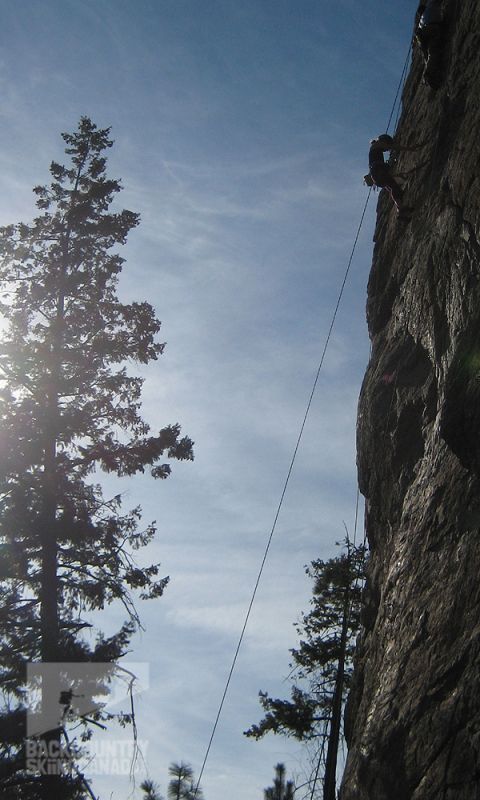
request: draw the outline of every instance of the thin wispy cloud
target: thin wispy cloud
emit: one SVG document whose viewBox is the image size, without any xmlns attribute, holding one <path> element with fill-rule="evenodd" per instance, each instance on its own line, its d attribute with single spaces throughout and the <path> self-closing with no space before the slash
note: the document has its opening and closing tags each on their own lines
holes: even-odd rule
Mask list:
<svg viewBox="0 0 480 800">
<path fill-rule="evenodd" d="M 0 140 L 0 223 L 7 224 L 36 214 L 31 187 L 48 182 L 48 164 L 63 157 L 60 131 L 72 129 L 84 113 L 101 126 L 111 125 L 115 146 L 109 154 L 109 170 L 126 187 L 118 202 L 142 216 L 123 253 L 127 260 L 119 285 L 124 300 L 149 300 L 162 321 L 160 339 L 168 342 L 164 356 L 147 367 L 128 366 L 145 377 L 144 414 L 154 430 L 177 420 L 197 444 L 194 464 L 174 464 L 169 480 L 103 478 L 107 494 L 123 493 L 124 508 L 143 505 L 145 523 L 156 518 L 159 532 L 149 554 L 172 579 L 162 599 L 139 607 L 146 630 L 134 640 L 133 658 L 150 664 L 150 690 L 137 701 L 139 737 L 148 741 L 146 768 L 165 793 L 169 761 L 190 761 L 198 773 L 262 557 L 363 206 L 368 141 L 386 122 L 408 43 L 414 8 L 370 0 L 360 6 L 351 0 L 336 3 L 212 0 L 206 2 L 86 0 L 25 0 L 4 9 L 0 78 L 2 96 Z M 307 607 L 312 589 L 303 568 L 312 558 L 332 556 L 346 524 L 352 531 L 356 500 L 355 423 L 358 392 L 368 353 L 364 309 L 374 211 L 373 200 L 334 332 L 218 732 L 202 782 L 207 800 L 259 798 L 271 781 L 274 763 L 285 761 L 289 770 L 303 774 L 299 744 L 274 738 L 257 743 L 245 739 L 241 732 L 260 717 L 257 690 L 288 695 L 289 648 L 296 644 L 292 624 Z M 103 800 L 141 799 L 124 775 L 96 776 L 93 785 Z M 123 617 L 121 609 L 110 609 L 101 618 L 103 629 L 113 629 Z"/>
</svg>

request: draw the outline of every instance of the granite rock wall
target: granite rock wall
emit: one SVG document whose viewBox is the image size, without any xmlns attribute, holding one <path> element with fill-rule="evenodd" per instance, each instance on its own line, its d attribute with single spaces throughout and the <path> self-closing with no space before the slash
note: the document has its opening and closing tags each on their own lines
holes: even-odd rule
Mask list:
<svg viewBox="0 0 480 800">
<path fill-rule="evenodd" d="M 366 499 L 366 527 L 371 553 L 363 619 L 364 628 L 359 639 L 354 681 L 344 720 L 349 750 L 340 796 L 342 800 L 480 800 L 480 3 L 476 0 L 444 0 L 446 35 L 443 84 L 437 92 L 422 84 L 422 58 L 416 47 L 403 95 L 403 110 L 396 133 L 400 143 L 421 148 L 400 155 L 397 170 L 409 172 L 405 200 L 415 208 L 410 224 L 400 224 L 389 196 L 382 192 L 378 202 L 373 263 L 368 286 L 367 316 L 373 350 L 360 395 L 358 421 L 358 465 L 360 488 Z"/>
</svg>

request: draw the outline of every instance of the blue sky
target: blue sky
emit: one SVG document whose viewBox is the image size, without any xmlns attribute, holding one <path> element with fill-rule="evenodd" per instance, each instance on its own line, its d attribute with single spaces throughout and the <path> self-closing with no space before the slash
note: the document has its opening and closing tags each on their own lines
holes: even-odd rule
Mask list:
<svg viewBox="0 0 480 800">
<path fill-rule="evenodd" d="M 130 236 L 120 290 L 123 299 L 148 299 L 158 311 L 167 348 L 162 359 L 145 370 L 144 412 L 154 428 L 178 420 L 196 443 L 196 462 L 174 467 L 172 478 L 159 484 L 144 478 L 120 482 L 127 507 L 142 503 L 145 520 L 157 519 L 160 535 L 150 551 L 151 560 L 160 559 L 172 581 L 163 599 L 140 610 L 146 631 L 135 639 L 131 660 L 149 663 L 151 687 L 138 698 L 139 737 L 148 741 L 146 760 L 150 774 L 166 791 L 168 762 L 189 760 L 198 774 L 300 425 L 366 195 L 362 182 L 370 137 L 384 131 L 408 48 L 416 2 L 386 3 L 382 0 L 235 0 L 2 0 L 0 43 L 0 117 L 0 224 L 29 219 L 34 212 L 32 186 L 47 181 L 49 161 L 63 157 L 60 131 L 74 129 L 81 115 L 88 115 L 101 127 L 111 125 L 116 144 L 109 157 L 110 172 L 123 180 L 122 205 L 140 213 L 143 223 Z M 357 398 L 369 351 L 364 312 L 376 201 L 373 197 L 257 600 L 202 783 L 207 800 L 261 798 L 279 760 L 303 782 L 303 756 L 299 745 L 272 737 L 258 744 L 242 737 L 242 731 L 259 718 L 258 689 L 287 695 L 288 649 L 296 644 L 293 623 L 307 607 L 311 589 L 302 569 L 311 559 L 331 556 L 345 524 L 353 525 L 356 487 L 355 424 Z M 93 783 L 102 800 L 138 797 L 125 777 L 97 777 Z M 113 624 L 121 612 L 110 611 L 107 624 Z"/>
</svg>

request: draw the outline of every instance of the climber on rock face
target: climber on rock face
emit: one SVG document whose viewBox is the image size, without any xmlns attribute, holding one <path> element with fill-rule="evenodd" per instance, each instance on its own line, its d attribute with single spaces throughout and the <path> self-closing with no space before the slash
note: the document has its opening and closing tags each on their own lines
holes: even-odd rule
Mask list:
<svg viewBox="0 0 480 800">
<path fill-rule="evenodd" d="M 412 209 L 402 204 L 403 191 L 392 174 L 389 166 L 385 161 L 384 156 L 384 152 L 393 150 L 397 151 L 411 149 L 415 148 L 410 148 L 402 147 L 394 141 L 392 137 L 387 134 L 383 134 L 370 141 L 369 162 L 369 174 L 366 178 L 366 182 L 370 185 L 374 185 L 380 188 L 385 188 L 390 194 L 396 206 L 400 219 L 405 219 L 409 218 Z"/>
<path fill-rule="evenodd" d="M 421 48 L 425 64 L 423 76 L 424 82 L 434 89 L 438 89 L 441 84 L 442 76 L 443 22 L 440 4 L 440 0 L 426 0 L 425 2 L 421 2 L 417 10 L 415 20 L 415 39 Z"/>
</svg>

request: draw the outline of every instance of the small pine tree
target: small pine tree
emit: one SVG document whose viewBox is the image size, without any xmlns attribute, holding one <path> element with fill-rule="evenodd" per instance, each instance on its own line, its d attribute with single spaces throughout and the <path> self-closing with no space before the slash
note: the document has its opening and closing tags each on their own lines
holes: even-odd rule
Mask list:
<svg viewBox="0 0 480 800">
<path fill-rule="evenodd" d="M 171 778 L 168 787 L 167 795 L 169 800 L 203 800 L 203 793 L 200 787 L 196 786 L 193 770 L 189 764 L 182 761 L 180 764 L 174 762 L 170 764 L 169 771 Z"/>
<path fill-rule="evenodd" d="M 283 763 L 278 763 L 275 767 L 275 774 L 273 784 L 273 786 L 269 787 L 264 790 L 264 800 L 293 800 L 295 789 L 293 780 L 286 781 L 286 770 Z"/>
<path fill-rule="evenodd" d="M 140 788 L 144 793 L 143 800 L 163 800 L 163 799 L 158 786 L 153 780 L 147 779 L 141 783 Z"/>
<path fill-rule="evenodd" d="M 132 594 L 138 590 L 141 598 L 160 597 L 166 584 L 157 564 L 139 567 L 134 552 L 148 543 L 156 533 L 154 523 L 140 528 L 140 509 L 122 513 L 120 495 L 106 500 L 93 476 L 98 470 L 128 477 L 149 469 L 153 478 L 166 478 L 171 470 L 167 459 L 192 459 L 192 442 L 175 423 L 153 434 L 140 414 L 142 380 L 127 373 L 126 362 L 145 364 L 158 358 L 164 348 L 156 339 L 160 326 L 152 307 L 146 302 L 121 303 L 115 290 L 123 262 L 117 250 L 140 220 L 135 213 L 110 209 L 121 185 L 107 176 L 105 152 L 112 144 L 108 129 L 99 129 L 87 118 L 82 118 L 76 132 L 63 134 L 68 164 L 51 163 L 51 184 L 34 188 L 40 213 L 31 224 L 18 223 L 0 229 L 0 283 L 4 293 L 0 309 L 7 325 L 0 341 L 0 495 L 3 500 L 0 521 L 0 671 L 5 703 L 0 715 L 0 796 L 19 799 L 92 797 L 81 774 L 47 775 L 25 771 L 25 665 L 29 662 L 115 662 L 126 652 L 129 640 L 139 621 Z M 99 631 L 92 645 L 81 633 L 91 625 L 85 615 L 114 601 L 122 602 L 128 619 L 118 632 L 108 638 Z M 67 733 L 60 725 L 44 735 L 44 744 L 60 743 Z M 86 737 L 92 730 L 83 719 Z"/>
</svg>

